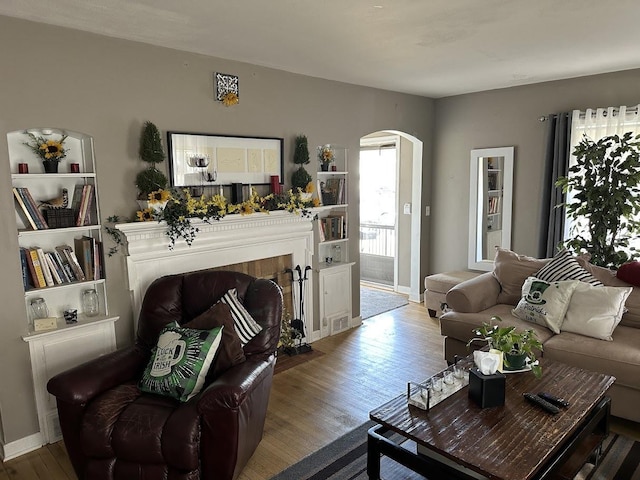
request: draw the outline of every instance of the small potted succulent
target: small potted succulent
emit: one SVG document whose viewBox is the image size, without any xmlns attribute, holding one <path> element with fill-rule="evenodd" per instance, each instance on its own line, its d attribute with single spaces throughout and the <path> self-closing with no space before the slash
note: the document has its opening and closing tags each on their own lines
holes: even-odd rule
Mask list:
<svg viewBox="0 0 640 480">
<path fill-rule="evenodd" d="M 531 370 L 538 379 L 542 375 L 542 369 L 535 355 L 536 350 L 540 352 L 544 349 L 542 344 L 533 330 L 527 329 L 518 333 L 515 326 L 507 327 L 500 327 L 492 322 L 503 321 L 499 316 L 492 316 L 490 325 L 484 321 L 482 327 L 474 329 L 473 332 L 476 336 L 469 341 L 467 345 L 468 346 L 477 341 L 483 341 L 487 343 L 491 349 L 497 350 L 503 353 L 504 366 L 505 370 L 515 371 L 524 369 L 530 366 Z"/>
</svg>

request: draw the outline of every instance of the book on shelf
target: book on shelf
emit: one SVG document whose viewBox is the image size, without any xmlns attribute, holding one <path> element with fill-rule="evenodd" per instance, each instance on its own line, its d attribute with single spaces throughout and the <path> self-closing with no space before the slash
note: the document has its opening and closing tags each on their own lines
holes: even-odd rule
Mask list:
<svg viewBox="0 0 640 480">
<path fill-rule="evenodd" d="M 76 281 L 76 278 L 72 268 L 64 252 L 60 246 L 51 252 L 55 257 L 57 262 L 62 268 L 69 282 L 72 282 Z"/>
<path fill-rule="evenodd" d="M 63 257 L 67 259 L 75 277 L 76 281 L 85 281 L 86 278 L 75 253 L 71 246 L 67 245 L 61 245 L 56 247 L 56 249 Z"/>
<path fill-rule="evenodd" d="M 47 285 L 37 251 L 35 249 L 31 248 L 27 250 L 28 254 L 27 260 L 30 265 L 30 269 L 33 269 L 33 276 L 34 286 L 37 288 L 42 288 L 47 286 Z"/>
<path fill-rule="evenodd" d="M 94 189 L 92 184 L 86 184 L 82 185 L 76 185 L 74 192 L 73 204 L 73 208 L 76 215 L 76 226 L 88 225 L 90 221 L 90 209 L 93 202 L 93 193 Z"/>
<path fill-rule="evenodd" d="M 95 240 L 93 237 L 83 236 L 83 237 L 74 239 L 74 245 L 77 258 L 79 264 L 84 274 L 86 280 L 95 280 L 94 266 L 95 258 Z"/>
<path fill-rule="evenodd" d="M 39 209 L 37 204 L 31 195 L 28 189 L 23 187 L 17 187 L 18 190 L 31 214 L 31 215 L 38 226 L 38 229 L 48 229 L 49 227 L 42 213 Z"/>
<path fill-rule="evenodd" d="M 32 217 L 31 214 L 17 188 L 14 187 L 13 190 L 14 198 L 18 208 L 17 209 L 18 213 L 19 213 L 23 223 L 27 228 L 30 227 L 34 230 L 38 230 L 38 227 L 35 221 Z"/>
<path fill-rule="evenodd" d="M 44 252 L 44 256 L 48 266 L 54 282 L 54 284 L 60 284 L 64 283 L 59 271 L 57 267 L 54 262 L 50 252 Z"/>
<path fill-rule="evenodd" d="M 43 273 L 45 280 L 46 286 L 53 286 L 55 283 L 52 275 L 47 261 L 45 257 L 43 249 L 39 247 L 35 247 Z"/>
<path fill-rule="evenodd" d="M 48 225 L 37 205 L 26 188 L 19 187 L 15 187 L 12 189 L 16 202 L 19 207 L 18 211 L 26 228 L 30 226 L 33 230 L 48 229 Z"/>
<path fill-rule="evenodd" d="M 20 251 L 20 257 L 22 274 L 23 286 L 25 291 L 29 290 L 34 287 L 33 280 L 35 277 L 35 271 L 32 271 L 32 265 L 30 265 L 27 259 L 28 253 L 27 249 L 21 246 Z"/>
</svg>

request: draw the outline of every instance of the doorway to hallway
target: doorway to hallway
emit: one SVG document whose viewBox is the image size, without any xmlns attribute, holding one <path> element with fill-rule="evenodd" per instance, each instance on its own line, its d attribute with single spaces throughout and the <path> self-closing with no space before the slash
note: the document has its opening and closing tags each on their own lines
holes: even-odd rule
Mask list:
<svg viewBox="0 0 640 480">
<path fill-rule="evenodd" d="M 364 281 L 386 286 L 396 290 L 397 286 L 397 200 L 398 157 L 397 143 L 394 138 L 384 137 L 384 138 L 361 139 L 360 158 L 360 235 L 360 279 Z"/>
</svg>

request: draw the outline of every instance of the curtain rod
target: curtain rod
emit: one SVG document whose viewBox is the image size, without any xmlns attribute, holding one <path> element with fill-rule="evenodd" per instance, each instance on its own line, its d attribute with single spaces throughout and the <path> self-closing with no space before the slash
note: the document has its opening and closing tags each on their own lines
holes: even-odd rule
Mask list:
<svg viewBox="0 0 640 480">
<path fill-rule="evenodd" d="M 626 114 L 633 114 L 638 115 L 640 106 L 635 106 L 633 107 L 626 107 Z M 544 122 L 548 120 L 550 116 L 542 116 L 537 119 L 541 122 Z M 613 116 L 617 115 L 619 111 L 619 107 L 613 107 Z M 579 111 L 580 118 L 585 118 L 586 114 L 586 111 Z M 601 108 L 602 111 L 604 109 L 603 116 L 606 116 L 608 111 L 610 107 L 608 108 Z M 592 109 L 592 116 L 597 115 L 597 109 Z"/>
</svg>

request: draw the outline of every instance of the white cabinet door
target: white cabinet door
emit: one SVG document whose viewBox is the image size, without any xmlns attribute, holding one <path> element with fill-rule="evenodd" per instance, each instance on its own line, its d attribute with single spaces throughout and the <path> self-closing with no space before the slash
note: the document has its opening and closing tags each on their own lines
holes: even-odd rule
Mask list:
<svg viewBox="0 0 640 480">
<path fill-rule="evenodd" d="M 321 296 L 320 301 L 321 335 L 324 336 L 344 330 L 350 327 L 352 298 L 351 291 L 351 265 L 345 265 L 321 270 L 319 278 Z"/>
</svg>

